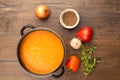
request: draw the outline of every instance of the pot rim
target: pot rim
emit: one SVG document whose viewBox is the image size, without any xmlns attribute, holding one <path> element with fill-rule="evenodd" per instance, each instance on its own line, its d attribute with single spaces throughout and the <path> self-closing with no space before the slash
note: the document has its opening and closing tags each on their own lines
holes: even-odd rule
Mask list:
<svg viewBox="0 0 120 80">
<path fill-rule="evenodd" d="M 54 73 L 58 71 L 62 66 L 65 62 L 66 57 L 65 59 L 66 55 L 66 49 L 65 44 L 63 40 L 60 35 L 53 30 L 48 28 L 39 27 L 35 27 L 35 28 L 29 31 L 25 34 L 22 36 L 21 37 L 18 43 L 17 50 L 17 58 L 19 63 L 24 71 L 33 76 L 38 77 L 46 77 L 54 75 Z M 64 49 L 64 56 L 62 62 L 57 69 L 50 73 L 44 74 L 38 74 L 31 71 L 24 66 L 20 58 L 20 54 L 19 56 L 20 53 L 19 52 L 20 46 L 22 42 L 22 41 L 26 36 L 32 32 L 37 31 L 38 30 L 44 30 L 49 31 L 56 35 L 61 41 Z"/>
</svg>

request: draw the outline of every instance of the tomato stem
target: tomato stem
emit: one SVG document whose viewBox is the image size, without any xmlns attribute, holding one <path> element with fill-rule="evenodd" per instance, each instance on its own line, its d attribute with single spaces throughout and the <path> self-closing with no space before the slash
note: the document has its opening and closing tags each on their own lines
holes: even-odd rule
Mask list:
<svg viewBox="0 0 120 80">
<path fill-rule="evenodd" d="M 71 69 L 67 69 L 67 70 L 70 74 L 72 71 Z"/>
</svg>

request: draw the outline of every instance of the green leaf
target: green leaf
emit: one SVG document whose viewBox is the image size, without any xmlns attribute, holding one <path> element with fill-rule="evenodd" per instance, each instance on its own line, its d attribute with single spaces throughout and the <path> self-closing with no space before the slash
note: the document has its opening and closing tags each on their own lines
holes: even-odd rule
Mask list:
<svg viewBox="0 0 120 80">
<path fill-rule="evenodd" d="M 90 48 L 86 48 L 85 45 L 86 44 L 82 44 L 80 51 L 81 61 L 83 62 L 84 66 L 84 74 L 86 78 L 90 73 L 94 71 L 94 69 L 96 66 L 99 61 L 100 63 L 100 60 L 94 57 L 93 58 L 93 53 L 96 49 L 96 46 L 91 46 Z"/>
</svg>

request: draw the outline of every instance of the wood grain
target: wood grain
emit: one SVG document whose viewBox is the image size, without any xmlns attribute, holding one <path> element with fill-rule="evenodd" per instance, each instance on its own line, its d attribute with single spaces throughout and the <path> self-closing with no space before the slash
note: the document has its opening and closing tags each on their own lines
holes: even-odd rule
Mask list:
<svg viewBox="0 0 120 80">
<path fill-rule="evenodd" d="M 46 27 L 52 29 L 62 36 L 62 37 L 65 42 L 67 53 L 66 52 L 67 57 L 66 58 L 73 54 L 78 55 L 78 51 L 71 48 L 69 44 L 70 40 L 74 37 L 76 32 L 80 27 L 88 25 L 92 27 L 94 32 L 93 38 L 91 42 L 87 44 L 90 45 L 96 45 L 97 49 L 94 55 L 102 58 L 101 62 L 96 68 L 94 72 L 88 76 L 87 80 L 120 80 L 120 68 L 119 70 L 120 64 L 120 13 L 120 1 L 118 0 L 64 0 L 14 0 L 0 0 L 0 80 L 56 80 L 55 78 L 51 77 L 45 78 L 37 78 L 30 75 L 29 75 L 23 71 L 18 62 L 17 59 L 16 53 L 17 45 L 21 37 L 20 35 L 20 31 L 23 26 L 27 24 L 31 24 L 37 27 Z M 77 28 L 76 28 L 72 30 L 68 30 L 64 28 L 60 25 L 59 18 L 60 13 L 65 9 L 68 9 L 66 8 L 71 8 L 75 9 L 79 12 L 81 20 L 80 23 Z M 34 11 L 35 7 L 40 4 L 45 4 L 50 7 L 51 13 L 50 17 L 46 20 L 40 20 L 35 16 Z M 79 71 L 76 73 L 70 74 L 66 71 L 64 75 L 60 78 L 56 79 L 59 80 L 82 80 L 83 76 L 82 67 L 80 67 Z"/>
</svg>

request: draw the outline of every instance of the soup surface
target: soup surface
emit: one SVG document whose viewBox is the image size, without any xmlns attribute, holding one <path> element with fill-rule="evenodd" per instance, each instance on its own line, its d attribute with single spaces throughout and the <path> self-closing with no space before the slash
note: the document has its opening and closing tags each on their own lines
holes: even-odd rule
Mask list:
<svg viewBox="0 0 120 80">
<path fill-rule="evenodd" d="M 23 65 L 29 70 L 35 73 L 40 74 L 47 74 L 52 72 L 56 70 L 62 63 L 64 56 L 64 48 L 61 40 L 53 33 L 49 31 L 45 30 L 38 30 L 34 31 L 25 36 L 25 37 L 22 41 L 20 45 L 20 51 L 19 49 L 20 58 L 22 62 Z"/>
</svg>

